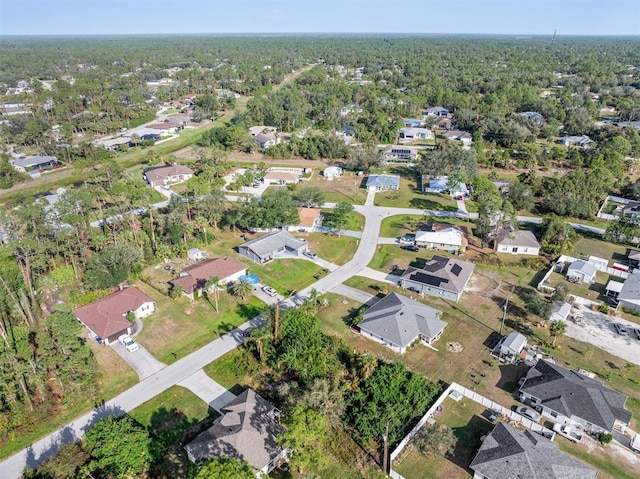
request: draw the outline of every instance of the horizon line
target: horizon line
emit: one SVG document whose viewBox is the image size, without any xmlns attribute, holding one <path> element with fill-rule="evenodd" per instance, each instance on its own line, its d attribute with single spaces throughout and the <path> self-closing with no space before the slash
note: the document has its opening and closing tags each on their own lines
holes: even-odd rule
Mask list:
<svg viewBox="0 0 640 479">
<path fill-rule="evenodd" d="M 618 33 L 614 34 L 582 33 L 559 34 L 549 33 L 480 33 L 476 32 L 468 33 L 451 32 L 447 33 L 408 32 L 289 32 L 282 32 L 164 32 L 142 33 L 14 33 L 0 34 L 0 38 L 9 37 L 74 37 L 129 36 L 266 36 L 312 36 L 316 35 L 327 36 L 373 36 L 388 35 L 409 37 L 414 36 L 500 36 L 525 38 L 538 37 L 632 37 L 640 37 L 640 33 Z"/>
</svg>

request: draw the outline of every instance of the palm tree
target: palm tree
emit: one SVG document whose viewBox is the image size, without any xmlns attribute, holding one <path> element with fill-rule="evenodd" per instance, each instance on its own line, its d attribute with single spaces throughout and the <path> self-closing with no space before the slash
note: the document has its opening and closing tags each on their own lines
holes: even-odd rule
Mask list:
<svg viewBox="0 0 640 479">
<path fill-rule="evenodd" d="M 364 353 L 359 355 L 356 359 L 356 363 L 358 370 L 358 372 L 362 380 L 366 380 L 374 371 L 378 364 L 378 360 L 373 354 L 369 353 Z"/>
<path fill-rule="evenodd" d="M 242 279 L 233 284 L 232 290 L 233 294 L 240 297 L 244 300 L 253 292 L 253 285 L 246 279 Z"/>
<path fill-rule="evenodd" d="M 552 345 L 555 345 L 557 338 L 563 336 L 566 332 L 567 327 L 567 323 L 563 321 L 554 321 L 550 328 L 550 333 L 553 338 Z"/>
<path fill-rule="evenodd" d="M 259 361 L 264 364 L 265 354 L 265 349 L 267 349 L 271 340 L 272 340 L 272 336 L 267 327 L 263 327 L 252 330 L 250 335 L 246 338 L 246 344 L 253 344 L 258 355 Z"/>
<path fill-rule="evenodd" d="M 220 283 L 220 279 L 218 276 L 214 276 L 205 282 L 203 291 L 209 301 L 209 292 L 213 292 L 215 303 L 215 308 L 216 312 L 219 312 L 219 304 L 218 306 Z"/>
</svg>

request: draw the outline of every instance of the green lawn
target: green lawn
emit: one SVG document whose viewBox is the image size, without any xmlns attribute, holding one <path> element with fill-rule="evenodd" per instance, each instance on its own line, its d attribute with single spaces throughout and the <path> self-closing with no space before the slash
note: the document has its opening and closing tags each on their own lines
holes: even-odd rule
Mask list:
<svg viewBox="0 0 640 479">
<path fill-rule="evenodd" d="M 359 240 L 356 238 L 344 236 L 340 237 L 322 233 L 313 233 L 306 236 L 310 250 L 316 252 L 320 258 L 339 265 L 342 265 L 350 260 L 353 256 L 358 248 Z"/>
<path fill-rule="evenodd" d="M 599 470 L 598 479 L 632 479 L 638 477 L 638 471 L 629 468 L 629 465 L 622 462 L 614 455 L 607 453 L 607 446 L 600 446 L 587 450 L 584 444 L 574 444 L 564 438 L 558 437 L 556 440 L 560 450 L 571 455 L 585 463 Z"/>
<path fill-rule="evenodd" d="M 287 259 L 276 259 L 266 264 L 262 265 L 248 261 L 249 269 L 249 273 L 257 275 L 263 283 L 275 288 L 280 293 L 287 296 L 293 291 L 299 291 L 316 281 L 316 277 L 323 269 L 312 262 L 301 259 Z"/>
<path fill-rule="evenodd" d="M 393 174 L 397 174 L 401 176 L 400 187 L 399 191 L 390 191 L 377 193 L 374 202 L 376 206 L 400 207 L 439 210 L 457 211 L 457 206 L 455 201 L 448 195 L 427 193 L 423 193 L 420 188 L 420 177 L 414 171 L 402 166 L 391 167 L 388 173 Z"/>
<path fill-rule="evenodd" d="M 494 425 L 483 416 L 487 408 L 466 398 L 462 399 L 458 402 L 448 398 L 442 403 L 442 411 L 436 414 L 435 418 L 437 425 L 445 425 L 453 430 L 458 441 L 452 458 L 437 456 L 426 457 L 412 446 L 399 457 L 394 464 L 394 470 L 401 474 L 407 479 L 415 479 L 427 477 L 445 477 L 449 479 L 464 479 L 472 477 L 472 473 L 468 468 L 476 453 L 481 443 L 480 437 L 493 429 Z"/>
<path fill-rule="evenodd" d="M 264 306 L 263 302 L 252 296 L 244 302 L 226 293 L 221 293 L 219 300 L 219 313 L 203 298 L 191 303 L 185 296 L 174 300 L 163 295 L 145 284 L 140 284 L 140 289 L 153 298 L 156 302 L 156 312 L 143 320 L 144 324 L 143 331 L 135 338 L 157 359 L 166 363 L 171 363 L 202 347 L 223 334 L 258 315 Z"/>
<path fill-rule="evenodd" d="M 569 255 L 586 260 L 590 256 L 595 256 L 609 260 L 610 265 L 614 262 L 621 262 L 626 263 L 627 259 L 627 253 L 630 248 L 626 246 L 584 236 L 579 235 Z"/>
<path fill-rule="evenodd" d="M 343 202 L 361 205 L 365 203 L 367 193 L 363 186 L 364 176 L 358 176 L 352 172 L 348 171 L 344 171 L 343 176 L 335 179 L 331 181 L 327 181 L 324 177 L 320 175 L 320 170 L 314 170 L 314 174 L 309 180 L 304 182 L 301 186 L 308 186 L 318 188 L 324 192 L 326 202 L 333 203 L 338 203 Z"/>
</svg>

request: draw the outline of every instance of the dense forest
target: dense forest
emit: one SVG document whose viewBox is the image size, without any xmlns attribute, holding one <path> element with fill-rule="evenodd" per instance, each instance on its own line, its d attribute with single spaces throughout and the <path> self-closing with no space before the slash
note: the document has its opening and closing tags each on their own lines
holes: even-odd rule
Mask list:
<svg viewBox="0 0 640 479">
<path fill-rule="evenodd" d="M 557 218 L 593 219 L 604 197 L 611 192 L 640 200 L 636 170 L 640 155 L 640 131 L 623 123 L 640 121 L 640 42 L 636 39 L 547 38 L 381 37 L 146 37 L 0 39 L 0 80 L 8 94 L 0 95 L 4 108 L 20 103 L 27 112 L 1 116 L 0 189 L 32 181 L 10 165 L 11 154 L 52 154 L 82 179 L 61 192 L 54 209 L 41 199 L 47 188 L 35 195 L 13 196 L 0 211 L 0 335 L 0 446 L 71 404 L 93 404 L 100 396 L 97 365 L 70 310 L 101 297 L 128 280 L 141 277 L 143 268 L 186 253 L 187 249 L 214 241 L 220 229 L 266 229 L 295 222 L 297 207 L 323 204 L 322 192 L 306 189 L 269 191 L 260 199 L 226 202 L 222 177 L 232 171 L 231 153 L 261 150 L 266 158 L 338 161 L 352 171 L 375 171 L 384 164 L 379 145 L 396 143 L 405 118 L 420 118 L 429 106 L 442 106 L 451 112 L 451 124 L 428 116 L 425 121 L 437 134 L 435 141 L 419 153 L 415 174 L 450 176 L 473 185 L 471 198 L 479 214 L 476 234 L 487 241 L 497 224 L 512 222 L 516 212 L 555 216 L 546 224 L 557 227 Z M 279 335 L 273 333 L 273 322 L 251 338 L 249 350 L 261 363 L 297 380 L 290 390 L 273 390 L 272 399 L 286 406 L 294 433 L 296 421 L 314 422 L 320 437 L 327 428 L 344 427 L 354 431 L 365 445 L 382 433 L 372 423 L 391 399 L 383 394 L 393 377 L 405 377 L 407 384 L 393 384 L 408 395 L 402 399 L 414 411 L 423 411 L 437 389 L 395 366 L 349 355 L 342 345 L 319 331 L 312 315 L 304 311 L 285 315 Z M 191 167 L 196 175 L 162 209 L 151 208 L 160 198 L 143 180 L 139 168 L 176 162 L 147 143 L 134 145 L 135 160 L 120 161 L 127 152 L 108 151 L 91 141 L 150 121 L 161 106 L 190 94 L 201 95 L 192 105 L 207 120 L 226 112 L 229 120 L 198 133 Z M 251 125 L 270 125 L 290 139 L 262 151 L 247 132 Z M 611 239 L 622 241 L 640 232 L 636 220 L 612 224 Z M 443 133 L 454 128 L 464 130 L 474 137 L 470 150 L 442 139 Z M 342 203 L 328 223 L 339 230 L 347 226 L 350 205 Z M 561 137 L 587 135 L 593 142 L 589 149 L 560 145 Z M 311 401 L 315 390 L 338 402 L 329 414 Z M 416 417 L 395 417 L 391 437 L 396 441 Z M 264 165 L 257 165 L 234 185 L 250 185 L 264 174 Z M 139 470 L 148 471 L 163 453 L 151 448 Z M 490 183 L 506 173 L 513 179 L 506 194 Z M 316 460 L 313 443 L 299 445 L 307 465 Z M 87 473 L 100 471 L 87 454 L 77 469 Z M 233 92 L 247 101 L 241 109 L 234 99 L 218 98 L 219 91 Z M 346 126 L 358 146 L 349 146 L 336 134 Z M 549 241 L 548 254 L 558 253 L 561 240 Z M 289 84 L 282 83 L 288 74 L 308 69 Z M 521 117 L 521 112 L 538 112 L 544 120 Z M 416 384 L 432 392 L 426 397 L 415 395 Z M 9 92 L 25 81 L 30 86 L 17 94 Z M 169 77 L 171 81 L 156 88 L 151 83 Z M 290 346 L 305 340 L 305 352 Z"/>
</svg>

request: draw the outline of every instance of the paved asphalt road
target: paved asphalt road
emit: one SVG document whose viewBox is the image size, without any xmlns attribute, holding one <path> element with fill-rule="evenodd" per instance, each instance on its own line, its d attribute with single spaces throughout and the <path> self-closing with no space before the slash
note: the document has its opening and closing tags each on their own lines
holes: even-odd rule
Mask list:
<svg viewBox="0 0 640 479">
<path fill-rule="evenodd" d="M 191 354 L 148 377 L 118 396 L 77 419 L 63 428 L 38 441 L 0 464 L 0 479 L 19 478 L 25 465 L 34 467 L 57 452 L 60 445 L 79 439 L 93 423 L 111 414 L 128 412 L 173 386 L 185 380 L 206 365 L 235 348 L 243 342 L 243 330 L 257 326 L 262 319 L 255 318 Z M 298 293 L 298 297 L 305 297 L 315 288 L 320 294 L 333 290 L 346 296 L 353 296 L 352 288 L 345 287 L 341 284 L 351 277 L 359 274 L 366 276 L 366 269 L 376 250 L 381 223 L 384 218 L 395 215 L 424 215 L 425 209 L 379 207 L 373 206 L 373 193 L 370 193 L 365 205 L 355 206 L 355 211 L 363 215 L 366 220 L 358 248 L 352 260 Z M 603 234 L 604 230 L 581 224 L 570 224 L 576 229 Z M 458 213 L 438 211 L 430 211 L 435 216 L 456 217 Z M 543 219 L 531 217 L 518 217 L 518 221 L 540 223 Z M 478 214 L 470 213 L 468 219 L 474 219 Z M 269 298 L 276 302 L 278 298 Z M 367 298 L 363 295 L 359 295 L 363 299 Z"/>
</svg>

